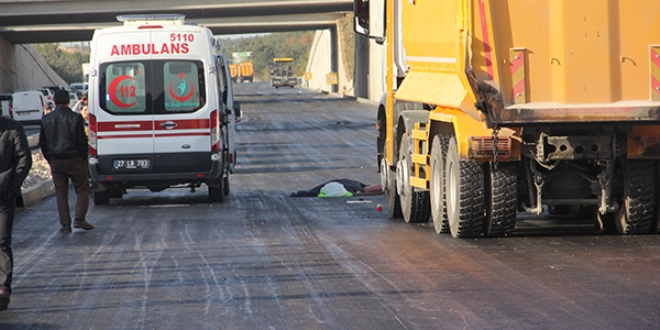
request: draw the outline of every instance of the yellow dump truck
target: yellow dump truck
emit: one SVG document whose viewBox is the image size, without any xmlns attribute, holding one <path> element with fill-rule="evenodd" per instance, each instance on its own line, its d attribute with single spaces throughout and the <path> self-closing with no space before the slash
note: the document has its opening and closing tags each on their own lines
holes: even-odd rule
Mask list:
<svg viewBox="0 0 660 330">
<path fill-rule="evenodd" d="M 237 65 L 238 72 L 239 78 L 238 76 L 238 81 L 242 83 L 243 82 L 247 81 L 252 82 L 254 78 L 254 71 L 253 64 L 249 62 L 242 62 Z"/>
<path fill-rule="evenodd" d="M 598 229 L 609 226 L 622 234 L 658 233 L 658 160 L 660 156 L 660 6 L 650 6 L 648 0 L 540 0 L 518 1 L 494 0 L 440 0 L 380 1 L 354 0 L 355 30 L 384 46 L 385 92 L 377 113 L 379 169 L 390 215 L 411 222 L 433 221 L 436 232 L 450 232 L 453 237 L 503 236 L 514 230 L 518 212 L 592 216 Z"/>
</svg>

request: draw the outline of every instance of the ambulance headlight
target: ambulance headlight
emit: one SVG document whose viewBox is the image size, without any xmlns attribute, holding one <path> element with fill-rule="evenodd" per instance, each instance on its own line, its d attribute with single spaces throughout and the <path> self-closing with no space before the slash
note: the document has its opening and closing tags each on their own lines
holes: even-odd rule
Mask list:
<svg viewBox="0 0 660 330">
<path fill-rule="evenodd" d="M 220 161 L 221 159 L 221 155 L 218 153 L 213 153 L 211 156 L 211 160 L 214 161 Z"/>
</svg>

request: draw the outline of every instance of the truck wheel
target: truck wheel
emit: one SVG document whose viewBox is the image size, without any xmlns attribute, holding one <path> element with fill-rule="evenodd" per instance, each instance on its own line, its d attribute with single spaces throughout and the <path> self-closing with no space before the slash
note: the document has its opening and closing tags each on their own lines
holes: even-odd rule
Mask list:
<svg viewBox="0 0 660 330">
<path fill-rule="evenodd" d="M 482 166 L 478 163 L 470 161 L 465 161 L 460 159 L 456 137 L 452 135 L 449 140 L 445 168 L 445 177 L 447 216 L 451 234 L 456 238 L 466 238 L 479 236 L 482 230 L 484 218 L 484 199 L 483 195 L 484 185 L 484 176 Z"/>
<path fill-rule="evenodd" d="M 95 205 L 105 205 L 109 204 L 110 198 L 110 191 L 108 190 L 102 191 L 94 190 L 93 193 L 93 201 Z"/>
<path fill-rule="evenodd" d="M 219 184 L 221 185 L 215 187 L 209 186 L 208 187 L 208 192 L 209 200 L 212 202 L 222 202 L 224 198 L 224 191 L 223 184 Z M 220 181 L 224 181 L 224 179 Z"/>
<path fill-rule="evenodd" d="M 486 171 L 485 192 L 486 217 L 484 221 L 484 232 L 486 236 L 503 236 L 513 231 L 516 222 L 517 210 L 517 163 L 498 163 L 496 169 L 492 163 L 488 163 Z"/>
<path fill-rule="evenodd" d="M 648 178 L 653 178 L 653 162 L 646 160 L 628 160 L 622 162 L 623 176 L 624 177 L 622 206 L 615 216 L 615 222 L 617 229 L 620 234 L 643 234 L 651 232 L 652 225 L 654 218 L 654 212 L 656 204 L 655 191 L 655 181 Z"/>
<path fill-rule="evenodd" d="M 445 170 L 444 166 L 446 159 L 448 139 L 448 135 L 436 135 L 432 141 L 432 148 L 430 156 L 431 169 L 430 170 L 430 200 L 431 212 L 435 231 L 438 233 L 449 233 L 449 228 L 446 211 L 446 201 L 444 181 Z"/>
<path fill-rule="evenodd" d="M 381 170 L 380 174 L 381 178 L 381 184 L 383 188 L 389 215 L 393 218 L 401 218 L 402 216 L 401 208 L 399 200 L 399 196 L 396 191 L 395 173 L 392 171 L 390 171 L 385 158 L 381 158 Z"/>
<path fill-rule="evenodd" d="M 411 151 L 409 148 L 409 141 L 405 136 L 400 141 L 399 155 L 397 165 L 397 191 L 399 194 L 402 214 L 405 221 L 411 223 L 428 222 L 430 217 L 430 200 L 428 191 L 419 191 L 409 183 L 413 168 L 413 164 L 411 158 Z"/>
<path fill-rule="evenodd" d="M 660 194 L 657 194 L 656 203 L 655 217 L 654 218 L 651 229 L 651 233 L 656 233 L 654 234 L 660 233 Z M 654 165 L 655 169 L 655 180 L 657 187 L 656 189 L 660 189 L 660 162 L 656 161 Z"/>
</svg>

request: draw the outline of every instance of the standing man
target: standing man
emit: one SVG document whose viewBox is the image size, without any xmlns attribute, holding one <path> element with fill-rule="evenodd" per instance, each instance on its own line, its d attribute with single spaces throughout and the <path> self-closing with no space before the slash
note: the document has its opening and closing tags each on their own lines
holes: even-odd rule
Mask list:
<svg viewBox="0 0 660 330">
<path fill-rule="evenodd" d="M 88 151 L 88 139 L 84 129 L 84 120 L 80 114 L 74 112 L 68 107 L 69 101 L 69 94 L 64 90 L 57 90 L 54 95 L 55 109 L 49 114 L 43 117 L 42 121 L 39 144 L 44 157 L 49 163 L 55 188 L 57 205 L 61 227 L 60 231 L 64 233 L 71 233 L 71 217 L 68 202 L 68 183 L 71 178 L 77 197 L 75 215 L 73 227 L 88 230 L 95 228 L 85 220 L 88 209 L 90 189 L 87 163 Z"/>
<path fill-rule="evenodd" d="M 16 199 L 21 196 L 21 186 L 28 174 L 32 165 L 32 156 L 22 124 L 6 117 L 0 117 L 0 310 L 6 310 L 10 301 L 12 276 L 13 272 L 13 255 L 11 247 L 11 240 L 16 203 Z"/>
</svg>

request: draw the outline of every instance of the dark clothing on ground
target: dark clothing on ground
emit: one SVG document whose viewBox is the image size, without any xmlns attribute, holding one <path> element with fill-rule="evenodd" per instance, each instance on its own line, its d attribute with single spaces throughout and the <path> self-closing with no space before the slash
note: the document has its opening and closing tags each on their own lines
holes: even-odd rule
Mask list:
<svg viewBox="0 0 660 330">
<path fill-rule="evenodd" d="M 13 224 L 17 198 L 21 196 L 21 185 L 29 173 L 32 163 L 32 158 L 26 135 L 21 123 L 4 117 L 0 117 L 0 289 L 10 295 L 13 270 L 13 255 L 11 247 Z"/>
<path fill-rule="evenodd" d="M 324 183 L 309 190 L 300 190 L 291 194 L 289 197 L 317 197 L 324 186 L 329 183 L 334 182 L 338 183 L 343 185 L 346 190 L 354 194 L 358 193 L 362 193 L 366 185 L 358 181 L 348 179 L 344 179 L 332 180 Z"/>
<path fill-rule="evenodd" d="M 42 118 L 42 123 L 39 144 L 44 157 L 48 162 L 52 159 L 71 159 L 78 158 L 87 160 L 88 154 L 88 140 L 85 132 L 84 119 L 80 114 L 74 112 L 66 106 L 58 105 L 53 112 L 46 115 Z"/>
<path fill-rule="evenodd" d="M 89 204 L 89 177 L 87 164 L 88 148 L 88 140 L 84 128 L 84 121 L 83 117 L 66 106 L 58 105 L 53 112 L 43 117 L 39 144 L 43 154 L 50 166 L 55 188 L 60 224 L 64 226 L 70 226 L 71 218 L 68 203 L 68 180 L 71 179 L 77 196 L 75 219 L 85 220 Z"/>
</svg>

